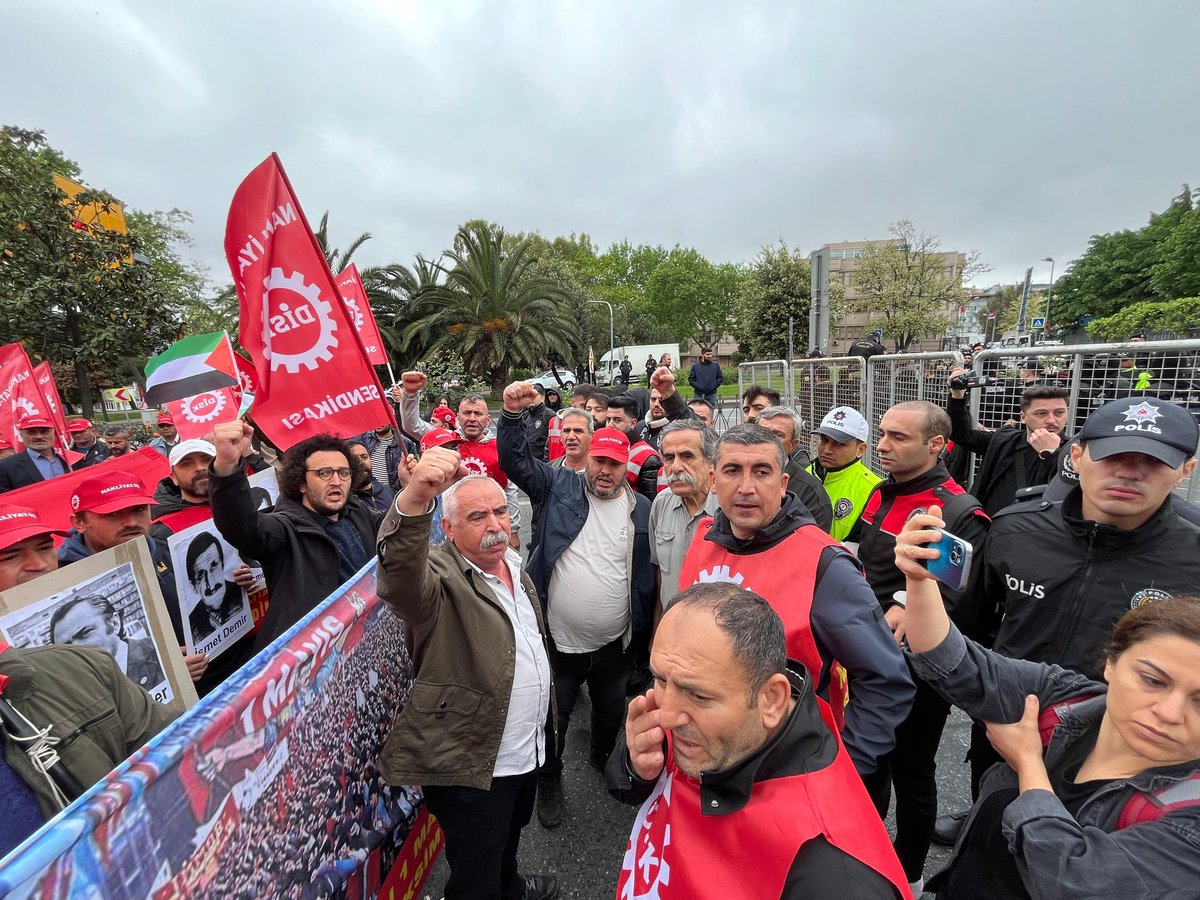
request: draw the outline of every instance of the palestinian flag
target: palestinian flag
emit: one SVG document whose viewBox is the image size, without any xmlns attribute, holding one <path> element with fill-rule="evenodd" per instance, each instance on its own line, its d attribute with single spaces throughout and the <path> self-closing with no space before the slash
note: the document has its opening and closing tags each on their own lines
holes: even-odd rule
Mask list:
<svg viewBox="0 0 1200 900">
<path fill-rule="evenodd" d="M 227 333 L 222 331 L 216 333 L 192 335 L 177 342 L 165 352 L 149 361 L 145 370 L 147 381 L 145 400 L 149 406 L 161 406 L 169 402 L 237 385 L 238 376 L 231 345 Z"/>
</svg>

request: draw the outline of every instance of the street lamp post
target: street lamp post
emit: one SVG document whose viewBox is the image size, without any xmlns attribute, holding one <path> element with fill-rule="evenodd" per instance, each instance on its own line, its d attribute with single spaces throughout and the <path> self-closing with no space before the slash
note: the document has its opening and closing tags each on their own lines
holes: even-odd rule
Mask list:
<svg viewBox="0 0 1200 900">
<path fill-rule="evenodd" d="M 1047 297 L 1043 329 L 1043 341 L 1047 338 L 1049 330 L 1050 320 L 1050 310 L 1054 280 L 1054 266 L 1055 260 L 1050 257 L 1046 257 L 1041 261 L 1048 261 L 1051 265 L 1050 280 Z"/>
<path fill-rule="evenodd" d="M 607 301 L 597 300 L 590 300 L 586 303 L 593 304 L 603 304 L 608 308 L 610 323 L 610 349 L 608 369 L 610 376 L 610 383 L 612 383 L 612 370 L 615 360 L 614 317 L 612 304 Z"/>
</svg>

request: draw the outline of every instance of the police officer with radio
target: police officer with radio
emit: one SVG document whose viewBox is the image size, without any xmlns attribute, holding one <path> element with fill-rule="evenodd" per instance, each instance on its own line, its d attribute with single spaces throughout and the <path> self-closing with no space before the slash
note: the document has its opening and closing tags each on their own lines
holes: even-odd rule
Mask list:
<svg viewBox="0 0 1200 900">
<path fill-rule="evenodd" d="M 997 629 L 992 649 L 1009 657 L 1056 664 L 1100 681 L 1099 653 L 1118 618 L 1130 609 L 1172 595 L 1195 594 L 1200 584 L 1200 529 L 1175 514 L 1171 495 L 1174 488 L 1192 474 L 1200 432 L 1193 417 L 1182 407 L 1156 399 L 1137 396 L 1107 402 L 1090 415 L 1068 452 L 1079 483 L 1060 501 L 1032 501 L 1015 504 L 995 515 L 968 599 L 976 613 Z M 978 726 L 973 734 L 971 758 L 973 794 L 983 771 L 998 759 Z M 962 823 L 954 814 L 938 818 L 934 838 L 952 844 Z"/>
</svg>

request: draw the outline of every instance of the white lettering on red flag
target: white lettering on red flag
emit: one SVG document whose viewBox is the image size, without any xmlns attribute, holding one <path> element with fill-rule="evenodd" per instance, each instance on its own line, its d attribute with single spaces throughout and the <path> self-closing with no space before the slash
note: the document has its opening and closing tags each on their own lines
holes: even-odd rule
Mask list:
<svg viewBox="0 0 1200 900">
<path fill-rule="evenodd" d="M 235 421 L 238 417 L 240 402 L 240 389 L 233 387 L 226 387 L 178 400 L 166 402 L 165 406 L 173 417 L 180 439 L 185 440 L 196 438 L 202 438 L 218 424 Z"/>
<path fill-rule="evenodd" d="M 27 416 L 46 417 L 55 422 L 55 449 L 61 454 L 65 448 L 65 421 L 60 427 L 58 423 L 62 420 L 61 406 L 52 410 L 38 384 L 38 379 L 23 346 L 17 342 L 0 347 L 0 436 L 7 440 L 19 452 L 24 451 L 24 444 L 18 430 L 18 424 Z M 57 389 L 53 390 L 57 401 Z"/>
<path fill-rule="evenodd" d="M 331 274 L 277 157 L 273 154 L 248 175 L 235 193 L 227 222 L 225 249 L 240 299 L 239 341 L 251 356 L 257 378 L 254 405 L 255 421 L 281 451 L 308 437 L 325 431 L 350 437 L 394 420 L 392 411 Z"/>
<path fill-rule="evenodd" d="M 337 285 L 351 320 L 359 333 L 369 360 L 374 365 L 385 365 L 388 360 L 382 344 L 382 339 L 362 281 L 355 264 L 351 264 L 337 276 Z"/>
</svg>

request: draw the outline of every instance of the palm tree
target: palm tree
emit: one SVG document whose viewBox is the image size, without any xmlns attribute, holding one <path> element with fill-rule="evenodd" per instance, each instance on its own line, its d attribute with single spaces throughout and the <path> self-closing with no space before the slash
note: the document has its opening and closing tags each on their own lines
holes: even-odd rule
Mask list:
<svg viewBox="0 0 1200 900">
<path fill-rule="evenodd" d="M 454 241 L 455 249 L 445 253 L 444 262 L 434 264 L 445 276 L 443 283 L 428 285 L 414 297 L 413 319 L 403 331 L 404 347 L 425 350 L 448 348 L 462 356 L 467 370 L 490 382 L 494 392 L 501 391 L 513 366 L 536 367 L 553 353 L 566 360 L 571 357 L 572 334 L 578 326 L 570 319 L 567 294 L 555 281 L 529 272 L 535 260 L 529 253 L 529 239 L 521 241 L 507 253 L 502 251 L 504 231 L 477 220 L 459 228 Z"/>
<path fill-rule="evenodd" d="M 414 312 L 418 299 L 438 283 L 442 272 L 438 265 L 419 254 L 411 268 L 399 263 L 367 270 L 371 280 L 368 284 L 368 275 L 362 274 L 381 334 L 390 356 L 399 357 L 401 366 L 407 366 L 419 359 L 423 348 L 404 345 L 403 332 L 414 319 Z"/>
</svg>

